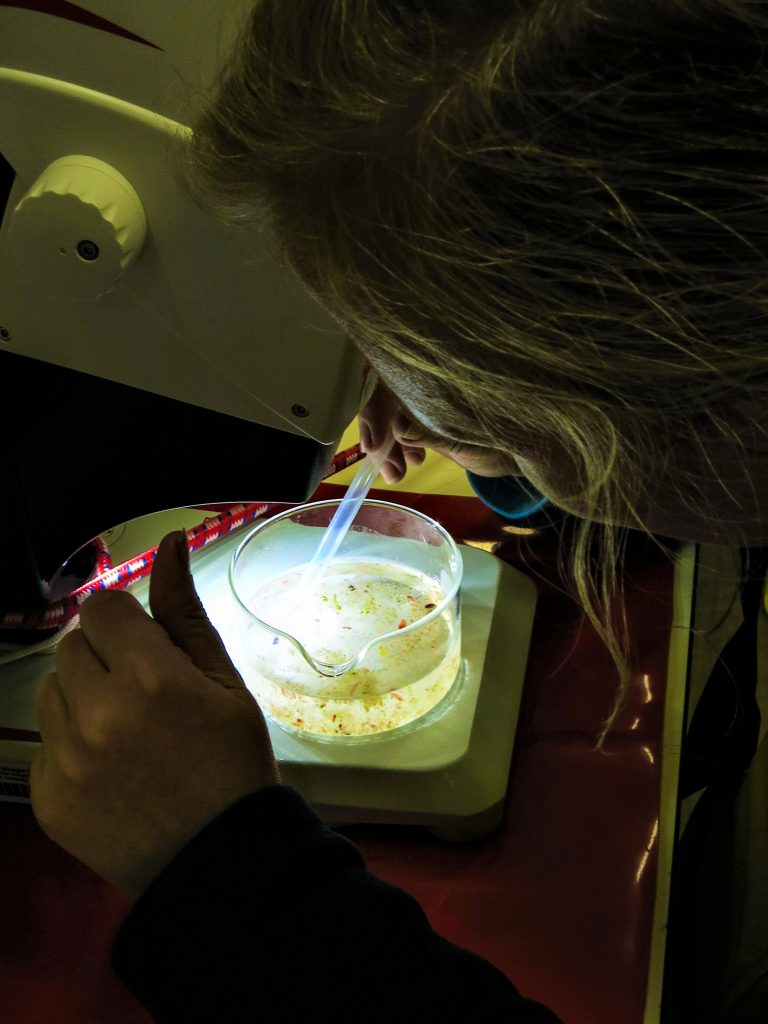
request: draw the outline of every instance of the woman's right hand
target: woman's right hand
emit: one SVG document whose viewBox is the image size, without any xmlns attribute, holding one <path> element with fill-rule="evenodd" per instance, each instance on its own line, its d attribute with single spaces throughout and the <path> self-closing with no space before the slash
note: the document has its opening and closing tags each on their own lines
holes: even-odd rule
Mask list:
<svg viewBox="0 0 768 1024">
<path fill-rule="evenodd" d="M 371 398 L 359 415 L 361 449 L 370 454 L 376 453 L 386 441 L 390 429 L 395 443 L 380 473 L 389 485 L 401 482 L 409 467 L 416 467 L 422 464 L 426 456 L 426 449 L 431 449 L 451 460 L 466 470 L 480 476 L 497 477 L 520 473 L 511 457 L 499 451 L 485 447 L 460 444 L 429 434 L 411 416 L 387 385 L 379 380 Z"/>
</svg>

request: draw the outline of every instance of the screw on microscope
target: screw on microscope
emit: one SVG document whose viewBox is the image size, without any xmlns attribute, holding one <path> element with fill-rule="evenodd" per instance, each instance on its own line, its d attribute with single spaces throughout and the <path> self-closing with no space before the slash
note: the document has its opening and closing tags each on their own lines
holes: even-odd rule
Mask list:
<svg viewBox="0 0 768 1024">
<path fill-rule="evenodd" d="M 7 328 L 0 326 L 0 340 L 7 341 L 11 340 L 11 332 Z"/>
<path fill-rule="evenodd" d="M 97 259 L 99 255 L 99 247 L 95 242 L 88 240 L 80 240 L 77 245 L 77 253 L 84 261 L 93 261 Z"/>
<path fill-rule="evenodd" d="M 309 414 L 309 410 L 303 405 L 297 403 L 292 406 L 292 411 L 295 416 L 301 418 L 307 417 Z"/>
</svg>

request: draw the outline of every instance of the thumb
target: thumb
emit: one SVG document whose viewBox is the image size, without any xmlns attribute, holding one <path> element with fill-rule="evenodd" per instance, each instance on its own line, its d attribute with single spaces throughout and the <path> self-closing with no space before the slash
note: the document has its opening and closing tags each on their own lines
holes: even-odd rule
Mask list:
<svg viewBox="0 0 768 1024">
<path fill-rule="evenodd" d="M 185 535 L 181 530 L 164 536 L 158 548 L 150 579 L 149 602 L 153 617 L 166 632 L 174 644 L 186 654 L 200 671 L 224 687 L 235 689 L 245 689 L 243 681 L 234 667 L 218 634 L 209 620 L 197 594 L 189 567 L 189 552 Z"/>
</svg>

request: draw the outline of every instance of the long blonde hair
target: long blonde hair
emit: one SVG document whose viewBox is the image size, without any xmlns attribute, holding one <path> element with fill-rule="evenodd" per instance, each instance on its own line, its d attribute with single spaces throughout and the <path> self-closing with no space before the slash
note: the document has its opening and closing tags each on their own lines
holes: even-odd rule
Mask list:
<svg viewBox="0 0 768 1024">
<path fill-rule="evenodd" d="M 375 365 L 414 379 L 448 437 L 525 456 L 530 438 L 546 439 L 543 462 L 567 464 L 573 484 L 562 503 L 583 518 L 572 552 L 572 577 L 583 608 L 617 663 L 620 685 L 602 737 L 621 710 L 631 677 L 619 571 L 627 526 L 649 530 L 648 500 L 664 481 L 676 481 L 680 519 L 712 507 L 712 523 L 737 542 L 760 519 L 759 494 L 747 508 L 711 463 L 714 448 L 750 482 L 750 437 L 760 449 L 765 427 L 749 410 L 765 402 L 768 379 L 768 75 L 763 58 L 768 34 L 768 13 L 746 0 L 621 0 L 259 0 L 199 120 L 180 178 L 197 202 L 232 222 L 270 227 L 282 257 L 345 325 Z"/>
</svg>

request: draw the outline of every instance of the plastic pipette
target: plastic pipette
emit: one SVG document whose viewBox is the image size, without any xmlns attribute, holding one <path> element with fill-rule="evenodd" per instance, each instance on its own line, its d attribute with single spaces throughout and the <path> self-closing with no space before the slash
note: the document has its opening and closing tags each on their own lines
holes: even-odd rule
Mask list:
<svg viewBox="0 0 768 1024">
<path fill-rule="evenodd" d="M 297 587 L 299 594 L 307 594 L 324 573 L 330 561 L 334 558 L 370 489 L 374 481 L 379 474 L 391 450 L 394 441 L 390 439 L 375 455 L 368 455 L 354 477 L 338 508 L 325 531 L 317 550 L 300 580 Z"/>
</svg>

